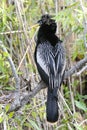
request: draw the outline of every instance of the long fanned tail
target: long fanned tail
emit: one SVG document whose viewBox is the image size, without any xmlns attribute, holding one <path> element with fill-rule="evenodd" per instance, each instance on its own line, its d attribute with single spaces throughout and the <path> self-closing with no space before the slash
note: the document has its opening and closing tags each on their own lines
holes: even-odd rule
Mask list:
<svg viewBox="0 0 87 130">
<path fill-rule="evenodd" d="M 49 55 L 49 63 L 48 61 L 49 65 L 49 85 L 47 95 L 47 121 L 53 123 L 55 123 L 58 119 L 59 115 L 58 106 L 58 97 L 57 92 L 60 87 L 62 82 L 63 82 L 64 70 L 64 64 L 63 57 L 64 59 L 62 47 L 60 44 L 57 46 L 56 45 L 56 50 L 55 48 L 53 52 L 51 51 Z"/>
<path fill-rule="evenodd" d="M 57 122 L 59 115 L 58 109 L 58 105 L 57 100 L 58 102 L 57 94 L 57 90 L 56 92 L 55 87 L 53 91 L 50 91 L 48 87 L 47 100 L 46 112 L 47 114 L 47 121 L 51 123 L 53 123 Z"/>
</svg>

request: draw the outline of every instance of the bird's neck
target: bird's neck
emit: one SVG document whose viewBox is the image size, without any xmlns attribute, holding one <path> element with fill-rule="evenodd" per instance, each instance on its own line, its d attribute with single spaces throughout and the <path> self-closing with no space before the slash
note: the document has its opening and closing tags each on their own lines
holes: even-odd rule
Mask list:
<svg viewBox="0 0 87 130">
<path fill-rule="evenodd" d="M 40 28 L 38 32 L 38 43 L 42 43 L 46 41 L 49 41 L 50 42 L 52 46 L 55 46 L 59 41 L 60 43 L 60 39 L 55 35 L 55 31 L 56 31 L 55 29 L 52 33 L 52 30 L 47 26 L 44 26 L 40 27 Z"/>
</svg>

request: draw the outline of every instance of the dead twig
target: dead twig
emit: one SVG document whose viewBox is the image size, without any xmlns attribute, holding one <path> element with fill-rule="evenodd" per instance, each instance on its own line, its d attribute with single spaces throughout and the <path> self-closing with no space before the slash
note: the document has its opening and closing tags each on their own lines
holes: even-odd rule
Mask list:
<svg viewBox="0 0 87 130">
<path fill-rule="evenodd" d="M 7 53 L 7 58 L 11 67 L 12 73 L 14 77 L 15 83 L 15 89 L 16 87 L 15 94 L 15 99 L 13 105 L 16 104 L 14 105 L 19 105 L 20 103 L 19 99 L 20 95 L 20 80 L 16 71 L 15 65 L 14 64 L 7 50 L 3 44 L 3 43 L 4 42 L 0 41 L 0 47 L 3 51 Z"/>
<path fill-rule="evenodd" d="M 29 93 L 25 95 L 21 94 L 24 95 L 20 97 L 20 107 L 19 106 L 15 106 L 15 105 L 10 108 L 9 113 L 11 111 L 18 110 L 18 109 L 28 103 L 40 90 L 46 88 L 47 87 L 45 83 L 42 81 L 40 82 L 39 82 L 35 88 Z"/>
<path fill-rule="evenodd" d="M 1 32 L 0 35 L 3 35 L 14 34 L 24 33 L 24 30 L 13 30 L 13 31 Z M 27 32 L 31 31 L 31 29 L 37 27 L 39 25 L 37 24 L 34 25 L 28 28 Z"/>
<path fill-rule="evenodd" d="M 65 72 L 65 79 L 68 79 L 66 78 L 74 74 L 75 73 L 84 66 L 87 62 L 87 57 L 84 58 L 78 62 L 73 66 L 72 66 L 70 70 L 69 68 L 69 70 Z M 76 76 L 76 75 L 77 74 L 73 75 Z"/>
</svg>

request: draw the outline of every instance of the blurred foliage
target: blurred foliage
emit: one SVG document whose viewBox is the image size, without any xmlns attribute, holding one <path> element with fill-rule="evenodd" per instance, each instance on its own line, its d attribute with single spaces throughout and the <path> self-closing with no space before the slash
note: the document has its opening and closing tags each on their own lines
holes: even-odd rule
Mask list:
<svg viewBox="0 0 87 130">
<path fill-rule="evenodd" d="M 6 85 L 8 82 L 10 76 L 9 69 L 10 71 L 10 66 L 7 60 L 6 61 L 7 54 L 3 52 L 1 52 L 0 55 L 0 83 L 2 86 L 6 86 Z M 3 81 L 3 82 L 2 83 L 2 81 Z"/>
<path fill-rule="evenodd" d="M 74 61 L 77 57 L 78 60 L 80 60 L 84 57 L 85 53 L 84 40 L 84 38 L 83 33 L 84 29 L 83 25 L 84 15 L 79 2 L 74 2 L 73 4 L 69 5 L 63 10 L 58 13 L 55 18 L 57 21 L 61 23 L 61 27 L 65 35 L 66 36 L 69 32 L 73 31 L 71 32 L 77 35 L 78 35 L 76 40 L 74 42 L 72 46 L 73 46 L 72 53 L 72 57 Z"/>
</svg>

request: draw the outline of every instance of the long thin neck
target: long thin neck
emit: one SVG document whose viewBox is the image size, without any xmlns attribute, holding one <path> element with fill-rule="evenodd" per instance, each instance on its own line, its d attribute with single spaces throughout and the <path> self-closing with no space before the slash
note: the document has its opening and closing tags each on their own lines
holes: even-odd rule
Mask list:
<svg viewBox="0 0 87 130">
<path fill-rule="evenodd" d="M 57 43 L 61 40 L 55 35 L 55 31 L 57 30 L 52 31 L 50 27 L 48 26 L 41 26 L 38 32 L 38 43 L 40 43 L 46 41 L 46 40 L 50 42 L 52 46 L 55 46 L 56 44 Z"/>
</svg>

